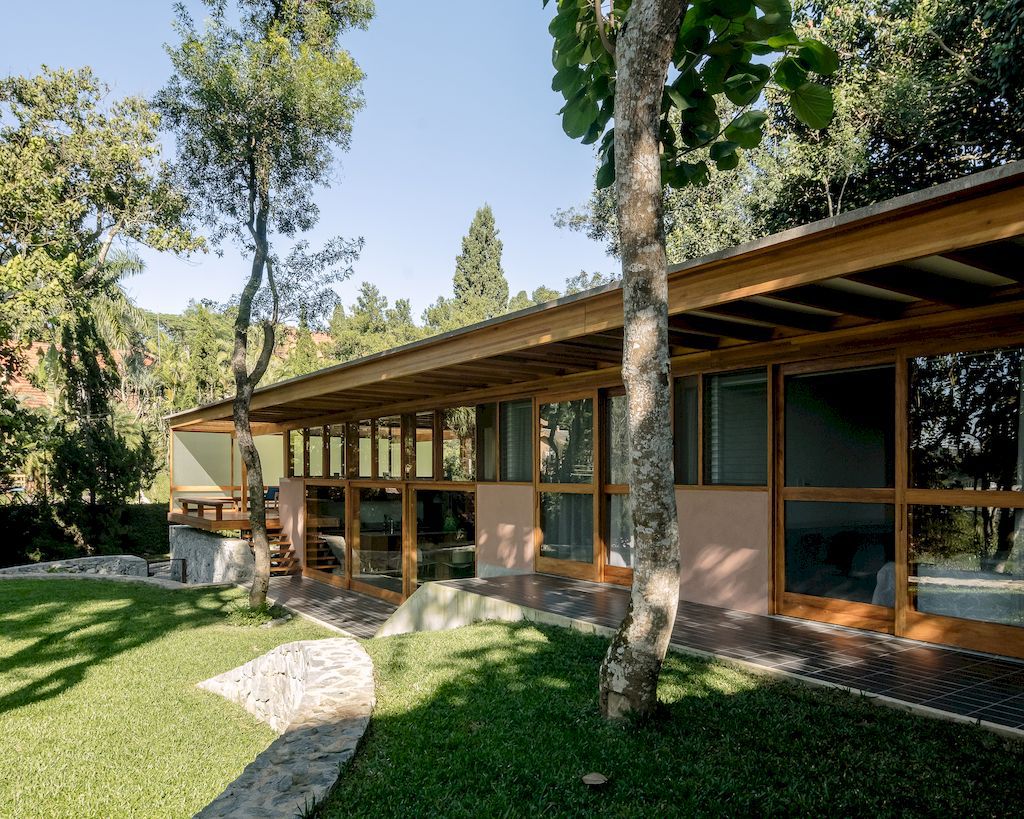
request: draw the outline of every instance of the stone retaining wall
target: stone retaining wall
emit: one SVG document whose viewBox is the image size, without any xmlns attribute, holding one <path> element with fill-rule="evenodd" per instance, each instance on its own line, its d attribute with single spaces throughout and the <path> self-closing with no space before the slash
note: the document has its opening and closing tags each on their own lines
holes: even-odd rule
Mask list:
<svg viewBox="0 0 1024 819">
<path fill-rule="evenodd" d="M 148 564 L 144 558 L 131 555 L 105 555 L 44 562 L 8 567 L 0 569 L 0 574 L 7 575 L 38 574 L 80 574 L 148 577 Z"/>
<path fill-rule="evenodd" d="M 301 815 L 324 797 L 335 783 L 344 764 L 351 758 L 368 724 L 375 700 L 372 661 L 359 644 L 350 637 L 287 643 L 246 664 L 200 683 L 199 687 L 219 694 L 237 703 L 281 734 L 225 791 L 196 816 L 203 819 Z"/>
<path fill-rule="evenodd" d="M 182 559 L 186 561 L 185 583 L 226 583 L 247 584 L 251 582 L 255 569 L 255 561 L 248 542 L 240 538 L 227 537 L 183 525 L 169 526 L 170 555 L 172 560 Z"/>
</svg>

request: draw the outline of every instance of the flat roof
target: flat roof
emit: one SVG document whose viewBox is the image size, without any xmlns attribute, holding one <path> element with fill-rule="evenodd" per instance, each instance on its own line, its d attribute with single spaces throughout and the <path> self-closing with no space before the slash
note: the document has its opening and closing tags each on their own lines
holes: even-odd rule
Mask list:
<svg viewBox="0 0 1024 819">
<path fill-rule="evenodd" d="M 935 311 L 960 309 L 1016 297 L 1024 278 L 1024 161 L 1018 161 L 739 245 L 669 267 L 670 349 L 674 357 L 887 321 Z M 251 421 L 272 430 L 340 421 L 380 409 L 407 411 L 428 403 L 470 401 L 483 392 L 615 367 L 621 362 L 622 296 L 617 282 L 256 389 L 251 406 Z M 231 398 L 167 416 L 172 429 L 212 429 L 231 419 Z"/>
</svg>

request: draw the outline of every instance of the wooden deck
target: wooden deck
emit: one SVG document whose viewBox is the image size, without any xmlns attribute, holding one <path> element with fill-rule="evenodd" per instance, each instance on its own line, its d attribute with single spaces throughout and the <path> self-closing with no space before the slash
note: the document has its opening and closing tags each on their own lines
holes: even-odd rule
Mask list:
<svg viewBox="0 0 1024 819">
<path fill-rule="evenodd" d="M 362 639 L 372 638 L 380 627 L 398 607 L 394 604 L 356 592 L 339 588 L 308 578 L 297 576 L 285 577 L 271 577 L 268 598 L 272 601 L 313 619 Z"/>
<path fill-rule="evenodd" d="M 168 512 L 167 519 L 169 524 L 185 525 L 207 531 L 247 531 L 251 529 L 248 513 L 235 510 L 224 509 L 222 519 L 217 519 L 213 510 L 205 510 L 201 517 L 194 511 L 187 513 L 179 511 Z M 279 518 L 276 514 L 268 513 L 267 520 L 268 531 L 278 531 L 282 528 Z"/>
<path fill-rule="evenodd" d="M 680 601 L 671 642 L 675 648 L 739 661 L 808 680 L 842 686 L 869 695 L 883 697 L 1024 732 L 1024 662 L 926 644 L 883 634 L 858 631 L 785 617 L 764 616 Z M 630 591 L 620 587 L 537 574 L 445 581 L 445 585 L 526 607 L 616 629 L 626 612 Z"/>
</svg>

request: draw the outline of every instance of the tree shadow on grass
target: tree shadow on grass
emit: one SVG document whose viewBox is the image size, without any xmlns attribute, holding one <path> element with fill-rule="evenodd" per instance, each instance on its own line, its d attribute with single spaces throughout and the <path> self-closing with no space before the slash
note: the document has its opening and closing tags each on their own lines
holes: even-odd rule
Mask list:
<svg viewBox="0 0 1024 819">
<path fill-rule="evenodd" d="M 1009 742 L 979 729 L 915 717 L 836 691 L 816 690 L 746 674 L 700 659 L 669 656 L 659 691 L 663 706 L 658 719 L 644 724 L 608 724 L 597 711 L 597 669 L 607 641 L 554 627 L 494 623 L 432 635 L 420 634 L 367 642 L 378 676 L 378 704 L 363 745 L 318 815 L 571 815 L 659 816 L 666 815 L 893 815 L 1018 814 L 1024 811 L 1024 793 L 1016 786 L 1024 761 L 1024 744 Z M 580 778 L 593 770 L 607 775 L 610 781 L 602 790 L 589 790 Z"/>
<path fill-rule="evenodd" d="M 0 634 L 14 641 L 28 643 L 7 654 L 0 655 L 0 679 L 24 681 L 0 697 L 0 712 L 53 698 L 81 681 L 90 667 L 184 627 L 197 627 L 217 622 L 237 595 L 233 589 L 166 590 L 140 585 L 94 580 L 6 580 L 0 584 Z M 39 676 L 37 671 L 52 668 Z"/>
</svg>

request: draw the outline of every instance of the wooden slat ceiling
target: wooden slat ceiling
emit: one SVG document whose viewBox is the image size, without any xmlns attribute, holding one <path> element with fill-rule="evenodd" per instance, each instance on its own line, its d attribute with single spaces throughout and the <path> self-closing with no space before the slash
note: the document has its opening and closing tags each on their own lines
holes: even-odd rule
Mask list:
<svg viewBox="0 0 1024 819">
<path fill-rule="evenodd" d="M 916 249 L 937 247 L 934 231 L 944 229 L 961 203 L 935 205 L 935 217 L 917 201 L 906 220 L 918 219 L 914 243 L 900 237 L 901 222 L 890 215 L 883 227 L 867 217 L 753 250 L 680 268 L 670 279 L 669 345 L 673 358 L 706 353 L 1005 302 L 1024 301 L 1024 208 L 1020 208 L 1024 186 L 1024 163 L 991 197 L 991 211 L 984 211 L 976 200 L 964 202 L 962 248 L 954 237 L 941 243 L 941 253 L 914 253 Z M 621 294 L 615 287 L 446 337 L 259 390 L 251 414 L 252 421 L 289 427 L 369 417 L 384 408 L 458 404 L 460 397 L 490 390 L 515 394 L 514 386 L 619 367 L 622 355 Z M 230 403 L 223 402 L 171 417 L 172 427 L 195 427 L 230 420 Z M 875 252 L 870 235 L 858 240 L 854 230 L 864 224 L 864 232 L 893 231 L 892 247 Z M 868 263 L 855 266 L 828 243 L 854 251 L 859 240 L 864 249 L 855 251 Z M 714 274 L 721 283 L 721 300 L 704 295 Z M 758 283 L 767 265 L 782 271 L 771 279 L 775 286 Z M 1003 238 L 975 245 L 970 240 L 993 235 Z M 693 305 L 688 309 L 672 309 L 679 303 Z M 827 275 L 838 266 L 842 275 Z M 690 282 L 695 296 L 685 295 Z"/>
</svg>

